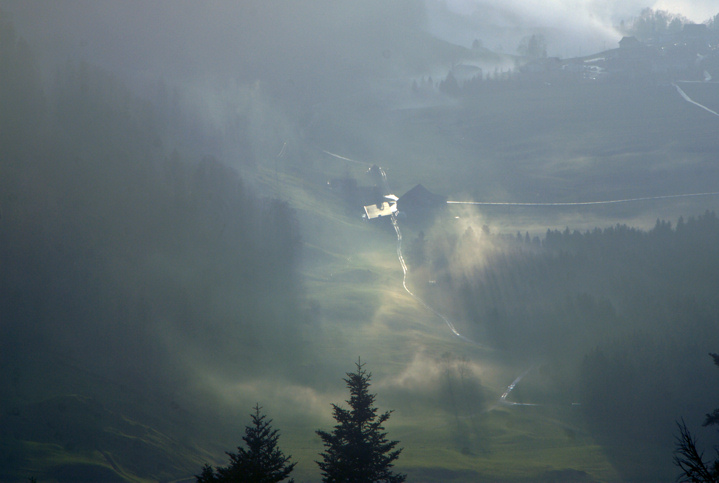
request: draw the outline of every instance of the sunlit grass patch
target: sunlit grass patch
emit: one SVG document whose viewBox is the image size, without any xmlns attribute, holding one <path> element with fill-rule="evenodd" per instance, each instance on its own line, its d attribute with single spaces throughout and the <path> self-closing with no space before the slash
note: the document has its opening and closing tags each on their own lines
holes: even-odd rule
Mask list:
<svg viewBox="0 0 719 483">
<path fill-rule="evenodd" d="M 405 441 L 412 441 L 411 445 L 405 445 L 402 463 L 417 481 L 475 481 L 479 479 L 494 481 L 537 481 L 543 479 L 549 472 L 586 473 L 591 481 L 616 481 L 620 478 L 608 462 L 600 447 L 585 435 L 571 436 L 562 428 L 542 419 L 521 414 L 522 409 L 501 409 L 474 415 L 473 425 L 467 424 L 467 419 L 459 419 L 444 411 L 437 411 L 422 418 L 422 424 L 417 421 L 417 425 L 424 428 L 423 432 L 413 431 L 407 426 L 395 427 L 394 436 Z"/>
<path fill-rule="evenodd" d="M 15 475 L 4 475 L 0 472 L 0 478 L 6 481 L 23 481 L 30 477 L 34 477 L 39 481 L 96 481 L 119 482 L 129 481 L 144 482 L 153 480 L 140 478 L 124 470 L 107 459 L 101 452 L 96 450 L 80 451 L 70 451 L 58 444 L 34 442 L 30 441 L 15 441 L 12 446 L 3 444 L 3 453 L 9 457 L 21 455 L 24 461 L 21 465 L 16 466 Z"/>
</svg>

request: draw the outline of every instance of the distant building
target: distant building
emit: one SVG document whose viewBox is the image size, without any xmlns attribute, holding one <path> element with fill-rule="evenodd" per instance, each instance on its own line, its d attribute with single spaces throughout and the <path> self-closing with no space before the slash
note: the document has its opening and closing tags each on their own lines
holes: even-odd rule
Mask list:
<svg viewBox="0 0 719 483">
<path fill-rule="evenodd" d="M 392 195 L 386 197 L 386 201 L 379 203 L 364 206 L 365 216 L 368 220 L 391 216 L 392 214 L 397 212 L 397 206 L 396 198 Z"/>
<path fill-rule="evenodd" d="M 402 196 L 397 201 L 397 209 L 405 213 L 408 218 L 420 218 L 426 216 L 436 209 L 445 206 L 447 200 L 445 196 L 434 194 L 419 183 Z"/>
<path fill-rule="evenodd" d="M 642 44 L 635 36 L 625 36 L 619 41 L 619 45 L 621 49 L 630 49 L 638 47 Z"/>
<path fill-rule="evenodd" d="M 628 37 L 624 36 L 619 42 L 620 47 L 614 51 L 608 59 L 607 66 L 607 70 L 610 74 L 612 79 L 621 81 L 638 82 L 651 82 L 652 78 L 653 62 L 655 61 L 658 54 L 656 49 L 648 46 L 641 42 L 634 36 Z"/>
</svg>

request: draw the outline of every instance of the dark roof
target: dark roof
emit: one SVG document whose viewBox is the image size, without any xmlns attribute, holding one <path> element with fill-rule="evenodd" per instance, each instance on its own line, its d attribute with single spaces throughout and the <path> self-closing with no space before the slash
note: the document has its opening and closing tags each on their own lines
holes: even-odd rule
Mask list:
<svg viewBox="0 0 719 483">
<path fill-rule="evenodd" d="M 641 42 L 634 36 L 624 36 L 619 42 L 620 47 L 624 48 L 637 46 L 641 44 Z"/>
<path fill-rule="evenodd" d="M 432 193 L 419 183 L 398 199 L 397 205 L 399 210 L 407 211 L 426 210 L 434 208 L 446 204 L 446 197 Z"/>
</svg>

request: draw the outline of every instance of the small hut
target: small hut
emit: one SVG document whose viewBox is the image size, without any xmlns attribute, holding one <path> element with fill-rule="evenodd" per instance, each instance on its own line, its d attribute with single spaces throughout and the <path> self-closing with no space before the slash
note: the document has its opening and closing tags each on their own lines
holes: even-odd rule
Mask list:
<svg viewBox="0 0 719 483">
<path fill-rule="evenodd" d="M 384 198 L 386 200 L 379 203 L 364 206 L 365 214 L 365 218 L 370 220 L 390 216 L 397 211 L 396 197 L 390 195 Z"/>
</svg>

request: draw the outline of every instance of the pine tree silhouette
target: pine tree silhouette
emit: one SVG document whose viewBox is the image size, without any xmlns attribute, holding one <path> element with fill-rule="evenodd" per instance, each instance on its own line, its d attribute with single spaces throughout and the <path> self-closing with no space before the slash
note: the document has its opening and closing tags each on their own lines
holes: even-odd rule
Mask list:
<svg viewBox="0 0 719 483">
<path fill-rule="evenodd" d="M 364 370 L 364 366 L 359 359 L 356 365 L 356 372 L 347 374 L 345 381 L 350 391 L 350 398 L 347 402 L 351 409 L 345 409 L 333 404 L 334 418 L 337 422 L 332 432 L 316 431 L 322 440 L 326 451 L 321 453 L 322 461 L 316 461 L 322 472 L 324 482 L 337 483 L 367 483 L 378 482 L 397 483 L 405 481 L 406 475 L 392 472 L 393 463 L 399 456 L 403 449 L 395 449 L 399 441 L 388 441 L 383 425 L 390 417 L 391 411 L 377 415 L 378 409 L 374 407 L 375 395 L 369 393 L 371 374 Z"/>
<path fill-rule="evenodd" d="M 271 420 L 267 420 L 265 415 L 261 413 L 261 407 L 257 404 L 254 409 L 255 413 L 251 415 L 252 420 L 250 425 L 245 427 L 245 434 L 242 438 L 248 448 L 238 447 L 238 453 L 226 452 L 231 461 L 229 466 L 217 468 L 216 473 L 210 465 L 205 465 L 201 474 L 196 476 L 197 483 L 214 483 L 218 482 L 227 483 L 274 483 L 284 481 L 293 470 L 296 463 L 288 463 L 292 456 L 285 456 L 277 446 L 280 431 L 271 428 Z M 288 483 L 294 483 L 294 479 L 290 479 Z"/>
</svg>

